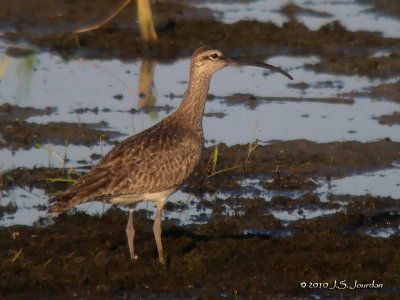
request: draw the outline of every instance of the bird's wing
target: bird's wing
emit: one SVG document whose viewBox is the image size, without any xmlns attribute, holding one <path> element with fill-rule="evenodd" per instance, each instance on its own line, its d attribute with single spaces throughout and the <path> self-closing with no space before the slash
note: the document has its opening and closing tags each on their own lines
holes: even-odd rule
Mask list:
<svg viewBox="0 0 400 300">
<path fill-rule="evenodd" d="M 88 173 L 81 178 L 62 195 L 49 200 L 54 204 L 50 211 L 55 212 L 63 211 L 73 206 L 99 197 L 129 194 L 136 197 L 144 193 L 156 193 L 169 189 L 178 188 L 189 175 L 197 164 L 201 155 L 201 141 L 195 136 L 189 132 L 177 132 L 169 131 L 166 133 L 134 136 L 127 139 L 115 147 Z"/>
</svg>

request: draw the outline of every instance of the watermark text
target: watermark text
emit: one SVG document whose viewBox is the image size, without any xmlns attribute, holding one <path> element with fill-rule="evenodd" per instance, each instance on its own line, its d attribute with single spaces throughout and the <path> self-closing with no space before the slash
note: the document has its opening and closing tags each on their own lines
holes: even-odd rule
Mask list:
<svg viewBox="0 0 400 300">
<path fill-rule="evenodd" d="M 299 284 L 299 287 L 305 289 L 329 289 L 331 290 L 335 289 L 342 290 L 347 289 L 351 290 L 358 289 L 381 289 L 383 288 L 383 284 L 378 282 L 375 280 L 368 282 L 355 280 L 351 281 L 343 280 L 334 280 L 330 282 L 315 282 L 307 281 L 309 282 L 304 281 Z"/>
</svg>

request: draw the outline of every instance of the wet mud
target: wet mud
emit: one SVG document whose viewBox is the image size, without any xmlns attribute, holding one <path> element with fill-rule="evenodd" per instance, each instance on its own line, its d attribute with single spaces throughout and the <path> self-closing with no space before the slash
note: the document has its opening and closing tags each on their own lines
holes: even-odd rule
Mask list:
<svg viewBox="0 0 400 300">
<path fill-rule="evenodd" d="M 234 200 L 242 206 L 236 209 L 236 215 L 226 213 L 220 206 L 230 200 L 218 200 L 213 203 L 213 214 L 205 225 L 180 226 L 170 219 L 163 222 L 163 240 L 167 263 L 162 266 L 158 261 L 152 230 L 152 219 L 136 217 L 136 246 L 139 259 L 130 261 L 124 231 L 127 214 L 117 209 L 110 209 L 102 216 L 89 216 L 83 213 L 63 214 L 56 218 L 53 225 L 42 227 L 14 226 L 0 229 L 1 285 L 0 293 L 4 298 L 58 297 L 98 298 L 103 299 L 147 296 L 154 297 L 166 296 L 187 299 L 194 297 L 206 298 L 265 297 L 291 297 L 310 296 L 310 289 L 301 289 L 300 284 L 328 283 L 331 288 L 336 282 L 343 281 L 351 288 L 356 283 L 373 283 L 382 285 L 371 289 L 320 289 L 318 295 L 349 299 L 359 297 L 374 299 L 379 296 L 388 299 L 398 298 L 400 256 L 398 252 L 398 237 L 381 238 L 363 234 L 366 228 L 372 228 L 383 223 L 398 227 L 400 223 L 400 215 L 387 212 L 387 205 L 395 200 L 369 197 L 356 199 L 350 196 L 340 196 L 340 202 L 349 201 L 351 210 L 308 220 L 292 221 L 287 226 L 267 212 L 269 206 L 287 207 L 293 204 L 292 209 L 304 209 L 311 205 L 318 206 L 318 199 L 314 195 L 312 201 L 305 199 L 278 198 L 268 203 L 261 199 Z M 375 208 L 367 210 L 373 204 L 385 212 L 379 213 Z M 258 231 L 262 223 L 263 232 L 252 230 L 255 223 Z"/>
<path fill-rule="evenodd" d="M 282 141 L 273 143 L 269 145 L 260 145 L 253 151 L 249 154 L 249 145 L 239 145 L 228 147 L 223 144 L 219 145 L 218 167 L 225 169 L 234 164 L 239 158 L 239 166 L 232 172 L 246 172 L 254 174 L 265 174 L 272 176 L 277 173 L 286 174 L 289 176 L 299 176 L 316 178 L 321 177 L 332 177 L 339 178 L 355 174 L 391 167 L 393 163 L 399 160 L 400 156 L 400 143 L 387 139 L 375 142 L 363 143 L 354 141 L 342 142 L 318 143 L 305 140 Z M 207 158 L 213 154 L 213 147 L 205 149 L 204 156 Z"/>
<path fill-rule="evenodd" d="M 311 102 L 318 103 L 341 104 L 354 104 L 353 98 L 345 97 L 346 96 L 336 97 L 315 98 L 307 97 L 269 97 L 255 96 L 251 94 L 245 94 L 238 93 L 228 96 L 219 96 L 209 95 L 208 101 L 216 100 L 224 103 L 229 106 L 236 105 L 245 105 L 249 109 L 255 109 L 261 104 L 268 102 L 279 102 L 283 101 L 288 102 Z M 292 88 L 303 88 L 303 84 L 299 83 Z M 330 84 L 329 82 L 325 84 Z"/>
<path fill-rule="evenodd" d="M 55 178 L 71 179 L 76 180 L 78 175 L 70 174 L 68 168 L 58 169 L 42 167 L 36 167 L 31 169 L 23 168 L 19 168 L 8 170 L 2 174 L 3 189 L 6 190 L 17 186 L 22 187 L 26 187 L 30 189 L 37 188 L 43 189 L 49 194 L 65 190 L 68 186 L 68 182 L 57 181 L 55 182 L 51 180 Z M 76 170 L 76 171 L 81 173 L 85 173 L 85 168 Z"/>
<path fill-rule="evenodd" d="M 398 112 L 396 112 L 392 114 L 387 114 L 380 116 L 379 121 L 382 124 L 390 126 L 396 125 L 400 125 L 400 113 Z"/>
<path fill-rule="evenodd" d="M 400 161 L 400 143 L 386 139 L 375 142 L 363 143 L 354 141 L 344 142 L 318 143 L 305 140 L 299 140 L 275 142 L 269 145 L 258 145 L 249 155 L 249 145 L 237 145 L 229 147 L 224 144 L 218 144 L 218 158 L 214 173 L 220 170 L 228 170 L 217 174 L 213 175 L 210 159 L 214 154 L 214 147 L 207 147 L 203 153 L 203 158 L 193 174 L 182 188 L 184 191 L 198 195 L 224 190 L 230 191 L 239 196 L 248 192 L 242 189 L 240 181 L 247 178 L 259 178 L 268 189 L 284 190 L 289 189 L 312 189 L 317 181 L 335 178 L 342 178 L 347 176 L 389 168 Z M 51 169 L 39 167 L 32 169 L 26 169 L 22 168 L 10 170 L 3 173 L 3 187 L 22 186 L 36 187 L 48 189 L 54 184 L 45 180 L 49 178 L 65 176 L 69 174 L 61 169 Z M 98 159 L 97 154 L 93 155 Z M 270 179 L 274 180 L 268 183 Z"/>
<path fill-rule="evenodd" d="M 369 0 L 356 0 L 361 3 L 371 4 L 375 7 L 371 10 L 380 12 L 385 14 L 389 14 L 398 17 L 400 16 L 400 4 L 396 1 L 389 1 Z"/>
<path fill-rule="evenodd" d="M 391 100 L 395 102 L 400 102 L 400 81 L 398 81 L 394 83 L 389 83 L 381 84 L 375 87 L 373 87 L 369 93 L 371 96 L 380 99 L 386 99 Z"/>
<path fill-rule="evenodd" d="M 107 122 L 102 122 L 95 124 L 56 122 L 49 122 L 45 124 L 39 124 L 26 121 L 28 117 L 49 115 L 55 112 L 56 108 L 37 109 L 30 107 L 25 108 L 6 104 L 0 105 L 0 148 L 6 148 L 14 150 L 21 149 L 28 149 L 34 147 L 38 144 L 40 145 L 49 144 L 66 145 L 70 144 L 85 145 L 92 145 L 101 141 L 108 141 L 123 135 L 119 132 L 107 130 Z"/>
<path fill-rule="evenodd" d="M 312 65 L 305 65 L 309 68 L 318 72 L 325 72 L 346 75 L 351 75 L 366 76 L 370 78 L 388 78 L 400 75 L 400 54 L 391 54 L 387 56 L 379 57 L 374 57 L 372 54 L 366 55 L 361 54 L 357 55 L 345 55 L 341 56 L 340 53 L 329 54 L 320 56 L 321 61 L 319 63 Z"/>
<path fill-rule="evenodd" d="M 209 216 L 195 215 L 195 220 L 203 224 L 181 225 L 178 220 L 170 219 L 163 220 L 163 240 L 167 264 L 159 264 L 152 229 L 153 215 L 143 212 L 135 215 L 135 244 L 139 259 L 130 261 L 125 238 L 126 213 L 115 207 L 100 216 L 90 216 L 82 212 L 64 213 L 55 218 L 50 226 L 13 226 L 0 229 L 1 295 L 4 299 L 40 297 L 68 297 L 105 299 L 118 298 L 162 297 L 189 299 L 194 298 L 226 298 L 307 297 L 315 294 L 315 290 L 299 288 L 302 281 L 309 285 L 321 283 L 333 287 L 340 282 L 349 285 L 347 289 L 319 289 L 319 296 L 374 299 L 378 296 L 389 299 L 398 297 L 400 257 L 398 253 L 398 238 L 400 222 L 398 200 L 387 197 L 340 195 L 330 194 L 328 201 L 321 199 L 313 190 L 317 181 L 389 167 L 400 158 L 400 144 L 386 140 L 371 143 L 343 142 L 319 144 L 302 140 L 259 145 L 248 157 L 248 145 L 225 146 L 220 144 L 217 169 L 231 167 L 239 159 L 238 168 L 209 177 L 208 158 L 213 153 L 214 147 L 206 148 L 200 166 L 182 189 L 198 195 L 228 191 L 233 195 L 225 199 L 215 198 L 212 202 L 202 198 L 197 205 L 199 211 L 211 209 Z M 37 168 L 32 170 L 18 169 L 2 174 L 6 189 L 17 185 L 44 188 L 48 193 L 66 189 L 68 184 L 49 182 L 47 178 L 65 176 L 60 169 Z M 240 180 L 259 178 L 264 188 L 282 191 L 294 189 L 299 191 L 300 197 L 275 196 L 269 201 L 256 196 L 248 197 L 249 191 L 241 187 Z M 276 211 L 303 213 L 323 210 L 331 212 L 311 219 L 302 218 L 292 221 L 283 221 L 273 216 Z M 167 204 L 165 211 L 183 211 L 188 208 L 185 201 Z M 381 230 L 390 230 L 398 233 L 386 238 L 380 237 Z M 366 289 L 354 288 L 358 284 L 376 284 L 375 288 Z M 11 214 L 18 208 L 6 206 L 2 214 Z"/>
<path fill-rule="evenodd" d="M 329 194 L 325 200 L 315 191 L 321 183 L 329 183 L 333 179 L 389 168 L 400 161 L 400 143 L 385 139 L 366 143 L 351 141 L 319 143 L 304 140 L 274 141 L 267 145 L 258 145 L 250 154 L 248 145 L 227 146 L 220 143 L 217 165 L 211 166 L 214 147 L 204 149 L 203 159 L 194 173 L 181 189 L 198 197 L 197 212 L 190 225 L 182 225 L 179 220 L 166 218 L 162 223 L 166 265 L 159 264 L 152 229 L 154 215 L 144 209 L 135 214 L 135 244 L 139 260 L 130 261 L 125 234 L 127 213 L 116 207 L 99 216 L 73 211 L 59 215 L 50 222 L 46 217 L 34 226 L 0 227 L 0 299 L 103 299 L 128 298 L 235 299 L 296 298 L 393 299 L 400 298 L 400 255 L 398 250 L 400 221 L 398 198 Z M 42 51 L 52 51 L 68 59 L 73 55 L 88 58 L 114 58 L 128 60 L 150 56 L 163 62 L 189 56 L 199 45 L 208 44 L 222 49 L 230 55 L 264 59 L 271 55 L 318 55 L 321 61 L 306 67 L 318 73 L 354 75 L 385 79 L 399 75 L 400 40 L 365 31 L 351 32 L 339 22 L 332 22 L 313 32 L 295 18 L 300 14 L 329 17 L 327 13 L 287 4 L 280 10 L 291 19 L 281 26 L 253 21 L 242 21 L 232 24 L 223 24 L 216 21 L 208 9 L 198 9 L 176 1 L 155 1 L 155 16 L 159 42 L 145 43 L 141 40 L 136 21 L 136 1 L 132 1 L 117 17 L 99 29 L 73 36 L 74 30 L 96 24 L 122 3 L 116 0 L 91 1 L 17 1 L 3 0 L 0 15 L 1 38 L 11 43 L 23 41 L 29 44 L 28 50 L 11 44 L 5 53 L 16 58 Z M 111 143 L 121 134 L 107 129 L 107 124 L 54 123 L 38 124 L 29 121 L 29 117 L 52 115 L 56 108 L 41 109 L 2 105 L 0 109 L 0 148 L 29 149 L 40 143 L 94 145 L 101 140 Z M 67 169 L 38 168 L 1 170 L 1 189 L 6 191 L 18 187 L 43 189 L 48 196 L 66 189 L 70 183 L 50 180 L 55 178 L 76 179 Z M 350 93 L 331 98 L 272 98 L 241 94 L 224 97 L 209 96 L 210 101 L 224 101 L 228 105 L 240 104 L 254 110 L 262 101 L 303 101 L 354 104 L 353 96 L 365 94 L 375 99 L 400 102 L 399 82 L 377 85 L 368 91 Z M 398 4 L 394 1 L 358 0 L 365 3 L 374 3 L 374 10 L 399 15 Z M 399 126 L 399 113 L 375 116 L 382 125 Z M 185 211 L 190 204 L 183 200 L 165 205 L 165 211 Z M 11 203 L 0 208 L 0 216 L 12 216 L 19 208 Z M 305 90 L 313 87 L 303 82 L 288 84 L 288 88 Z M 170 110 L 170 106 L 160 107 L 142 107 L 143 112 Z M 297 214 L 294 220 L 278 218 L 277 213 Z M 261 190 L 276 193 L 268 202 L 261 195 Z M 96 108 L 85 108 L 74 113 L 96 112 Z M 224 113 L 210 113 L 204 117 L 224 117 Z M 84 161 L 78 172 L 85 173 L 89 168 Z M 259 186 L 244 185 L 250 180 L 258 180 Z M 330 87 L 338 83 L 326 81 L 319 84 Z M 381 56 L 375 54 L 383 49 L 390 54 Z M 308 211 L 317 213 L 317 217 L 307 218 Z M 347 284 L 348 288 L 338 289 L 340 282 Z M 92 160 L 100 159 L 99 154 L 93 153 Z M 37 210 L 44 211 L 48 208 L 44 205 Z M 224 200 L 215 195 L 226 194 Z M 372 284 L 368 289 L 360 285 Z M 287 194 L 295 190 L 296 196 Z"/>
<path fill-rule="evenodd" d="M 155 16 L 160 13 L 156 26 L 159 39 L 156 43 L 144 43 L 141 39 L 136 22 L 135 7 L 132 3 L 114 19 L 99 29 L 83 33 L 76 37 L 72 36 L 73 29 L 65 24 L 76 23 L 77 27 L 81 27 L 77 21 L 83 19 L 90 20 L 90 16 L 84 16 L 90 12 L 88 1 L 84 1 L 80 4 L 73 2 L 73 9 L 66 6 L 56 7 L 53 1 L 42 13 L 35 10 L 35 14 L 30 13 L 32 4 L 28 1 L 20 1 L 21 5 L 17 7 L 10 3 L 0 17 L 0 23 L 12 25 L 15 19 L 16 31 L 4 31 L 3 38 L 12 42 L 24 40 L 41 49 L 48 49 L 57 51 L 65 55 L 76 53 L 84 57 L 111 58 L 116 56 L 122 59 L 132 59 L 149 55 L 162 61 L 174 59 L 180 56 L 189 56 L 198 46 L 203 44 L 212 45 L 223 50 L 230 55 L 249 55 L 265 58 L 268 53 L 274 52 L 298 54 L 326 53 L 332 55 L 332 50 L 341 51 L 334 57 L 347 59 L 355 54 L 364 54 L 376 48 L 384 48 L 389 49 L 394 53 L 398 53 L 399 40 L 392 38 L 384 38 L 380 34 L 360 31 L 356 32 L 349 31 L 337 21 L 323 26 L 318 31 L 312 31 L 294 18 L 280 27 L 271 23 L 263 23 L 255 21 L 242 21 L 232 24 L 223 24 L 214 20 L 201 9 L 195 14 L 196 9 L 190 6 L 159 2 L 155 2 Z M 103 5 L 94 5 L 98 15 L 109 15 L 110 11 L 111 1 L 102 1 Z M 40 33 L 32 33 L 36 26 L 40 26 L 40 21 L 45 28 L 60 28 L 54 32 L 48 33 L 38 30 Z M 190 11 L 189 17 L 182 17 L 182 11 Z M 205 19 L 197 18 L 192 15 L 207 15 Z M 50 20 L 43 19 L 41 15 L 51 16 Z M 37 21 L 34 25 L 30 19 Z M 46 4 L 49 0 L 41 0 Z M 351 59 L 347 64 L 353 64 Z"/>
<path fill-rule="evenodd" d="M 311 16 L 323 18 L 326 17 L 331 17 L 332 15 L 328 13 L 324 12 L 320 12 L 315 10 L 303 8 L 293 3 L 288 3 L 281 8 L 281 12 L 282 12 L 287 15 L 290 19 L 295 19 L 298 14 L 303 14 Z"/>
<path fill-rule="evenodd" d="M 15 28 L 21 32 L 29 32 L 36 35 L 39 35 L 44 32 L 49 33 L 60 33 L 71 32 L 77 29 L 91 26 L 97 24 L 109 16 L 111 12 L 120 7 L 126 1 L 122 0 L 103 0 L 94 4 L 91 0 L 69 1 L 38 0 L 34 3 L 24 0 L 18 0 L 18 6 L 14 1 L 4 0 L 0 14 L 0 27 L 6 28 Z M 170 18 L 177 20 L 185 19 L 198 20 L 213 20 L 211 10 L 205 8 L 197 9 L 191 6 L 185 4 L 180 1 L 161 1 L 155 4 L 155 19 L 158 30 L 168 24 Z M 116 17 L 112 19 L 112 26 L 133 28 L 138 30 L 137 17 L 137 12 L 136 1 L 132 1 L 128 6 L 119 13 Z M 35 9 L 40 6 L 43 9 Z"/>
<path fill-rule="evenodd" d="M 36 226 L 13 226 L 0 228 L 0 294 L 3 299 L 60 298 L 106 299 L 119 298 L 161 297 L 188 299 L 292 297 L 310 297 L 316 293 L 314 289 L 300 288 L 302 281 L 308 285 L 323 284 L 333 289 L 318 289 L 318 296 L 351 299 L 356 297 L 392 299 L 400 296 L 400 256 L 398 252 L 398 239 L 400 224 L 399 200 L 386 197 L 340 195 L 330 194 L 326 202 L 314 191 L 318 182 L 389 167 L 400 160 L 400 143 L 384 140 L 367 143 L 353 142 L 315 143 L 303 140 L 277 142 L 267 145 L 260 145 L 248 156 L 248 145 L 226 146 L 220 143 L 217 170 L 232 167 L 236 162 L 237 168 L 210 177 L 209 157 L 213 155 L 214 147 L 206 147 L 201 164 L 182 188 L 201 197 L 197 205 L 198 214 L 194 215 L 192 220 L 201 224 L 182 225 L 177 219 L 165 219 L 162 223 L 166 265 L 159 264 L 152 230 L 153 218 L 152 213 L 140 210 L 135 216 L 135 244 L 139 259 L 130 261 L 125 235 L 127 213 L 114 207 L 101 216 L 72 211 L 55 217 L 51 225 L 45 220 L 40 220 Z M 64 182 L 52 182 L 47 179 L 58 177 L 71 178 L 61 169 L 37 168 L 5 171 L 2 178 L 4 190 L 18 186 L 44 189 L 48 195 L 66 189 L 68 184 Z M 278 191 L 297 190 L 299 197 L 275 196 L 269 201 L 257 196 L 257 192 L 244 188 L 240 182 L 258 177 L 263 188 Z M 183 200 L 165 205 L 165 211 L 184 211 L 188 209 L 187 201 Z M 278 211 L 298 214 L 300 218 L 292 221 L 283 221 L 273 215 Z M 233 196 L 223 199 L 217 197 L 210 201 L 200 195 L 228 192 Z M 11 216 L 19 208 L 8 204 L 0 213 Z M 318 217 L 310 218 L 302 217 L 305 212 L 326 211 Z M 382 230 L 395 233 L 386 238 L 380 236 Z M 343 290 L 333 287 L 340 282 L 349 286 Z M 373 288 L 360 288 L 360 284 L 372 284 Z M 201 214 L 207 208 L 211 213 Z M 47 210 L 46 206 L 37 209 Z"/>
</svg>

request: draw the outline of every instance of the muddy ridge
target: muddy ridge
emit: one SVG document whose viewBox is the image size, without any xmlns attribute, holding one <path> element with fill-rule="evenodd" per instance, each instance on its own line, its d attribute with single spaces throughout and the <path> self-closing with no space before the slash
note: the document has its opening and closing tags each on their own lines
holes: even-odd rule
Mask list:
<svg viewBox="0 0 400 300">
<path fill-rule="evenodd" d="M 100 142 L 101 140 L 107 142 L 113 140 L 123 135 L 115 131 L 107 130 L 107 123 L 103 121 L 98 124 L 55 122 L 49 122 L 45 124 L 39 124 L 26 121 L 29 117 L 38 116 L 50 115 L 57 110 L 54 108 L 48 107 L 44 109 L 38 109 L 31 107 L 22 107 L 6 104 L 0 105 L 0 148 L 6 148 L 16 150 L 20 148 L 29 149 L 33 147 L 37 144 L 43 145 L 48 143 L 60 145 L 66 145 L 70 144 L 91 146 Z"/>
<path fill-rule="evenodd" d="M 379 122 L 382 124 L 390 126 L 399 125 L 400 125 L 400 114 L 399 112 L 395 112 L 392 114 L 386 114 L 379 117 Z"/>
<path fill-rule="evenodd" d="M 203 158 L 196 170 L 183 187 L 183 191 L 200 195 L 204 193 L 214 192 L 218 189 L 233 191 L 239 195 L 246 192 L 239 182 L 244 178 L 250 178 L 273 179 L 272 183 L 265 181 L 264 188 L 275 190 L 298 189 L 312 190 L 316 184 L 312 181 L 324 180 L 332 178 L 341 178 L 352 175 L 393 167 L 393 164 L 400 161 L 400 143 L 387 140 L 365 143 L 352 141 L 344 142 L 318 143 L 305 140 L 301 140 L 274 142 L 269 145 L 259 145 L 249 154 L 249 145 L 237 145 L 229 147 L 224 144 L 218 144 L 218 158 L 215 171 L 229 169 L 229 170 L 212 176 L 212 167 L 209 160 L 214 154 L 215 147 L 208 147 L 204 149 Z M 4 186 L 34 186 L 54 191 L 52 183 L 44 180 L 52 176 L 56 177 L 68 175 L 62 169 L 45 171 L 48 169 L 39 167 L 38 168 L 9 170 L 3 173 Z M 63 183 L 61 187 L 67 187 Z M 81 174 L 86 172 L 82 169 Z"/>
<path fill-rule="evenodd" d="M 400 80 L 394 83 L 387 83 L 381 84 L 371 89 L 370 95 L 379 99 L 388 99 L 396 102 L 400 102 Z"/>
<path fill-rule="evenodd" d="M 47 9 L 39 10 L 33 9 L 31 1 L 21 0 L 17 8 L 12 1 L 6 0 L 0 16 L 0 28 L 4 26 L 3 38 L 11 42 L 26 41 L 35 48 L 22 51 L 55 51 L 67 58 L 73 55 L 89 58 L 116 58 L 126 60 L 148 57 L 164 62 L 188 56 L 201 45 L 212 45 L 233 56 L 249 56 L 255 59 L 265 59 L 271 55 L 280 54 L 303 55 L 318 54 L 322 60 L 318 63 L 306 66 L 318 72 L 326 72 L 338 74 L 351 74 L 376 78 L 388 78 L 399 74 L 399 54 L 400 39 L 384 37 L 378 33 L 363 31 L 352 32 L 347 30 L 338 20 L 322 26 L 314 32 L 296 19 L 296 13 L 318 14 L 318 12 L 309 11 L 292 4 L 285 5 L 281 10 L 292 17 L 280 27 L 274 24 L 254 21 L 242 21 L 232 24 L 224 24 L 216 21 L 208 9 L 194 7 L 174 1 L 155 2 L 154 12 L 159 40 L 153 43 L 145 43 L 141 39 L 136 20 L 136 4 L 134 0 L 110 22 L 98 29 L 73 36 L 73 30 L 95 24 L 104 16 L 108 16 L 113 9 L 121 3 L 110 0 L 98 2 L 94 5 L 89 1 L 75 1 L 57 2 L 46 0 L 40 0 Z M 389 54 L 384 56 L 375 56 L 376 52 L 383 49 Z M 15 49 L 9 52 L 11 56 L 21 51 Z"/>
<path fill-rule="evenodd" d="M 254 233 L 243 234 L 242 229 L 243 220 L 257 219 L 266 227 L 278 229 L 284 227 L 270 215 L 262 215 L 263 199 L 256 201 L 249 201 L 243 216 L 229 216 L 217 210 L 205 225 L 179 226 L 169 220 L 163 221 L 163 241 L 167 259 L 166 266 L 158 264 L 155 244 L 152 232 L 152 220 L 146 218 L 135 221 L 137 233 L 136 246 L 139 259 L 134 261 L 129 259 L 124 233 L 126 214 L 117 209 L 111 209 L 101 217 L 87 215 L 83 213 L 63 214 L 56 218 L 54 224 L 46 227 L 14 226 L 0 229 L 0 255 L 2 262 L 0 269 L 0 295 L 6 299 L 47 296 L 109 299 L 115 297 L 129 297 L 165 295 L 185 299 L 194 296 L 207 299 L 218 297 L 222 294 L 229 298 L 246 296 L 259 298 L 287 296 L 297 297 L 313 295 L 314 289 L 299 289 L 300 282 L 327 282 L 333 287 L 334 279 L 345 280 L 350 287 L 356 281 L 366 283 L 374 282 L 382 284 L 383 288 L 355 290 L 319 290 L 320 295 L 350 298 L 363 296 L 372 299 L 378 297 L 398 298 L 400 256 L 398 254 L 398 237 L 380 238 L 358 234 L 359 228 L 366 225 L 371 218 L 356 210 L 351 213 L 339 213 L 329 216 L 293 222 L 288 227 L 292 234 L 274 237 L 268 234 Z"/>
<path fill-rule="evenodd" d="M 400 73 L 400 54 L 391 54 L 387 56 L 380 57 L 376 57 L 369 55 L 360 54 L 356 55 L 347 55 L 339 51 L 331 54 L 321 55 L 320 57 L 321 61 L 316 64 L 309 64 L 305 67 L 316 71 L 319 73 L 325 72 L 337 74 L 350 75 L 367 76 L 371 78 L 388 78 L 398 76 Z"/>
<path fill-rule="evenodd" d="M 89 23 L 90 17 L 85 16 L 89 8 L 89 3 L 85 1 L 80 7 L 72 9 L 67 6 L 58 8 L 50 4 L 45 11 L 36 13 L 43 14 L 51 19 L 43 22 L 42 26 L 60 28 L 58 32 L 48 33 L 38 30 L 36 34 L 23 29 L 37 26 L 31 20 L 42 19 L 34 14 L 26 14 L 32 9 L 23 9 L 33 5 L 26 1 L 21 1 L 21 6 L 16 10 L 15 6 L 7 6 L 0 17 L 0 21 L 18 24 L 21 28 L 16 31 L 5 31 L 3 37 L 10 41 L 25 40 L 42 49 L 49 49 L 58 51 L 64 54 L 78 53 L 82 56 L 88 57 L 105 58 L 117 57 L 121 59 L 134 59 L 139 57 L 148 56 L 164 61 L 174 59 L 180 56 L 188 56 L 201 45 L 206 44 L 222 49 L 229 54 L 265 57 L 273 52 L 299 54 L 323 53 L 332 55 L 332 51 L 339 51 L 346 55 L 363 54 L 369 53 L 375 48 L 379 49 L 386 48 L 398 54 L 399 39 L 389 38 L 384 38 L 380 34 L 363 31 L 353 32 L 349 31 L 337 21 L 324 25 L 318 31 L 311 31 L 304 25 L 293 18 L 280 27 L 271 23 L 263 23 L 255 21 L 242 21 L 232 24 L 222 24 L 212 19 L 209 12 L 206 19 L 197 17 L 204 14 L 204 9 L 197 9 L 190 6 L 158 2 L 155 3 L 155 17 L 158 21 L 156 26 L 159 39 L 156 43 L 145 43 L 141 41 L 136 22 L 135 8 L 133 4 L 128 6 L 114 19 L 99 29 L 79 34 L 78 39 L 71 34 L 73 29 L 65 24 L 73 24 L 82 19 Z M 103 10 L 103 15 L 109 15 L 111 1 L 107 1 L 94 8 L 98 10 Z"/>
<path fill-rule="evenodd" d="M 373 4 L 373 10 L 383 13 L 392 15 L 398 17 L 400 17 L 400 3 L 396 1 L 389 1 L 369 0 L 356 0 L 361 3 Z"/>
<path fill-rule="evenodd" d="M 286 102 L 309 102 L 318 103 L 341 104 L 346 104 L 351 105 L 355 103 L 353 98 L 338 96 L 340 97 L 322 97 L 318 98 L 306 97 L 269 97 L 255 96 L 251 94 L 246 94 L 236 93 L 228 96 L 219 96 L 209 95 L 207 101 L 217 100 L 224 103 L 229 106 L 236 105 L 245 105 L 249 109 L 253 109 L 257 108 L 257 106 L 266 102 L 279 102 L 283 101 Z M 297 88 L 298 84 L 293 88 Z"/>
</svg>

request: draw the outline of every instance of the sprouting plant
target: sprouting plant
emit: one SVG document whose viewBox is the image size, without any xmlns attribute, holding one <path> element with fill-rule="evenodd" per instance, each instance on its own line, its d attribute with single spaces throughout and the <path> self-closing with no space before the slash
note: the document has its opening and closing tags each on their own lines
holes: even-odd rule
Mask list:
<svg viewBox="0 0 400 300">
<path fill-rule="evenodd" d="M 132 132 L 133 130 L 133 135 L 136 135 L 136 131 L 134 125 L 135 124 L 131 124 Z"/>
<path fill-rule="evenodd" d="M 47 147 L 37 143 L 34 145 L 38 148 L 44 149 L 44 150 L 48 151 L 49 155 L 52 155 L 61 162 L 62 162 L 63 166 L 63 175 L 64 173 L 65 167 L 68 168 L 67 174 L 68 178 L 55 178 L 45 179 L 52 182 L 75 182 L 75 180 L 69 177 L 72 175 L 79 176 L 77 177 L 82 177 L 82 174 L 76 171 L 66 160 L 67 156 L 66 152 L 67 152 L 68 141 L 66 141 L 65 146 L 64 159 L 59 156 L 54 150 L 51 146 Z"/>
<path fill-rule="evenodd" d="M 104 140 L 105 134 L 101 134 L 99 138 L 100 140 L 100 145 L 101 155 L 104 156 L 103 150 Z"/>
<path fill-rule="evenodd" d="M 256 122 L 254 126 L 251 138 L 249 142 L 249 145 L 247 157 L 245 162 L 245 166 L 247 165 L 250 155 L 257 147 L 259 144 L 259 143 L 255 141 L 255 136 L 256 130 L 258 125 L 259 117 L 257 117 Z"/>
<path fill-rule="evenodd" d="M 221 173 L 236 169 L 238 167 L 239 157 L 237 160 L 234 165 L 234 166 L 220 170 L 217 171 L 217 167 L 216 167 L 218 159 L 218 154 L 219 152 L 218 147 L 218 143 L 215 147 L 214 152 L 210 157 L 209 162 L 208 160 L 207 166 L 210 165 L 210 164 L 212 160 L 211 170 L 210 175 L 209 173 L 208 177 L 211 177 L 220 173 Z"/>
<path fill-rule="evenodd" d="M 60 182 L 71 183 L 75 183 L 76 181 L 77 180 L 70 178 L 66 178 L 57 177 L 53 178 L 48 178 L 44 179 L 47 181 L 54 182 Z"/>
<path fill-rule="evenodd" d="M 2 77 L 6 70 L 11 60 L 11 57 L 7 55 L 6 55 L 0 59 L 0 78 Z"/>
<path fill-rule="evenodd" d="M 0 191 L 3 187 L 3 176 L 1 168 L 0 169 Z M 0 201 L 1 199 L 1 193 L 0 195 Z"/>
<path fill-rule="evenodd" d="M 64 154 L 63 165 L 62 174 L 64 174 L 65 168 L 65 163 L 67 160 L 67 151 L 68 143 L 68 139 L 66 139 L 65 143 Z"/>
<path fill-rule="evenodd" d="M 212 170 L 212 174 L 215 174 L 216 170 L 216 166 L 218 158 L 218 143 L 215 147 L 214 151 L 213 160 Z"/>
<path fill-rule="evenodd" d="M 336 156 L 332 155 L 330 157 L 329 168 L 332 169 L 333 162 L 335 157 Z"/>
<path fill-rule="evenodd" d="M 52 147 L 46 147 L 36 142 L 35 147 L 43 149 L 47 151 L 48 151 L 48 153 L 52 155 L 57 159 L 63 164 L 63 168 L 64 170 L 65 166 L 71 170 L 75 171 L 74 170 L 73 168 L 67 161 L 63 159 L 56 153 Z M 66 143 L 66 148 L 67 146 L 67 141 Z M 65 151 L 66 153 L 66 150 Z M 66 154 L 65 155 L 66 157 Z"/>
</svg>

